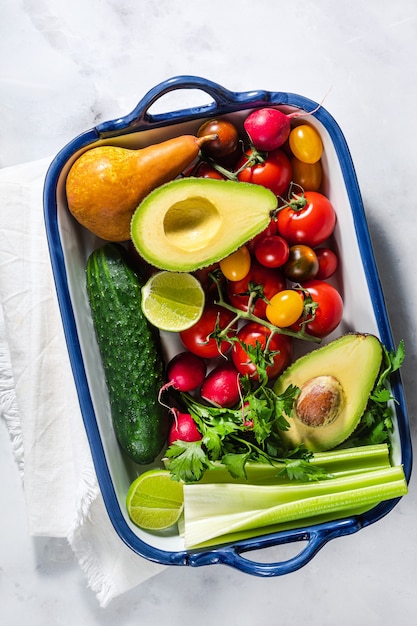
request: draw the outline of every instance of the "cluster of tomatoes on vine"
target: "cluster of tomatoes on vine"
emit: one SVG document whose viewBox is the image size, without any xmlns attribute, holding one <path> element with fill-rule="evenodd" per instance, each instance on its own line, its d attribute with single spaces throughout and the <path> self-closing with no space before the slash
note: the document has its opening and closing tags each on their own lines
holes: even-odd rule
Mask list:
<svg viewBox="0 0 417 626">
<path fill-rule="evenodd" d="M 185 175 L 192 176 L 230 179 L 262 185 L 273 191 L 279 200 L 276 214 L 265 231 L 214 266 L 195 272 L 206 291 L 206 303 L 202 316 L 196 324 L 179 334 L 185 353 L 211 364 L 210 372 L 200 380 L 200 397 L 217 406 L 232 406 L 238 402 L 241 394 L 239 380 L 245 377 L 256 383 L 263 371 L 269 381 L 277 377 L 293 360 L 295 339 L 301 338 L 320 341 L 336 329 L 343 316 L 343 301 L 341 295 L 330 279 L 338 268 L 338 256 L 331 243 L 336 221 L 336 210 L 321 189 L 323 184 L 322 154 L 323 146 L 319 132 L 309 123 L 293 123 L 292 117 L 272 108 L 257 109 L 245 119 L 242 132 L 227 118 L 208 120 L 198 129 L 198 136 L 216 135 L 217 139 L 204 144 L 201 149 L 201 158 Z M 199 370 L 193 362 L 194 372 Z"/>
</svg>

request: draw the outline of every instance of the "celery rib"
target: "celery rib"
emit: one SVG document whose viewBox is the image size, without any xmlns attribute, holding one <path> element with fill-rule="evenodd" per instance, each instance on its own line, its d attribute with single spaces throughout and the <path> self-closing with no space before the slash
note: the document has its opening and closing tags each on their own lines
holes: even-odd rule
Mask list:
<svg viewBox="0 0 417 626">
<path fill-rule="evenodd" d="M 288 485 L 256 485 L 224 483 L 184 485 L 184 538 L 186 547 L 193 547 L 216 538 L 221 542 L 221 536 L 257 529 L 262 533 L 262 528 L 277 524 L 297 521 L 331 513 L 335 515 L 344 510 L 358 509 L 407 494 L 407 486 L 402 466 L 395 466 L 317 482 Z"/>
<path fill-rule="evenodd" d="M 351 475 L 365 471 L 381 469 L 390 467 L 389 450 L 387 444 L 377 444 L 366 446 L 360 446 L 353 448 L 341 449 L 316 453 L 309 459 L 309 464 L 321 467 L 334 477 L 338 476 Z M 233 479 L 227 469 L 218 462 L 213 464 L 213 468 L 206 471 L 198 484 L 215 483 L 247 484 L 249 482 L 255 484 L 275 484 L 279 483 L 286 484 L 289 480 L 284 474 L 280 475 L 280 467 L 261 462 L 250 462 L 246 463 L 245 469 L 247 478 Z"/>
</svg>

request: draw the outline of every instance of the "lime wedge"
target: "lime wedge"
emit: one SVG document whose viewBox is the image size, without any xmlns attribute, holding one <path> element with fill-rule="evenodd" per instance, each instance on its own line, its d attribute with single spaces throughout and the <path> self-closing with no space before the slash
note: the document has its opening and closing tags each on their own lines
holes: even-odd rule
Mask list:
<svg viewBox="0 0 417 626">
<path fill-rule="evenodd" d="M 153 531 L 164 530 L 175 524 L 181 516 L 183 508 L 183 484 L 173 480 L 169 471 L 157 469 L 146 471 L 132 482 L 129 488 L 126 499 L 127 511 L 132 522 L 142 529 Z"/>
<path fill-rule="evenodd" d="M 142 309 L 145 316 L 154 326 L 161 330 L 176 332 L 189 328 L 200 319 L 205 304 L 205 295 L 200 281 L 189 273 L 162 271 L 151 276 L 142 288 Z"/>
</svg>

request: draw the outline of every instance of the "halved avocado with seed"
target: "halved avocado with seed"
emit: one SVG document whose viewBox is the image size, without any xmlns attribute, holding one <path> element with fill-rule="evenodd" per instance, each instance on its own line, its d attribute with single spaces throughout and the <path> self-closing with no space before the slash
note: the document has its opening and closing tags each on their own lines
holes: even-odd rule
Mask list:
<svg viewBox="0 0 417 626">
<path fill-rule="evenodd" d="M 295 401 L 292 417 L 288 418 L 290 426 L 288 430 L 281 433 L 283 438 L 290 448 L 302 444 L 309 450 L 314 452 L 328 450 L 339 445 L 350 436 L 357 426 L 365 410 L 371 392 L 375 384 L 381 365 L 383 353 L 382 345 L 377 337 L 371 334 L 349 333 L 296 360 L 275 382 L 274 389 L 277 394 L 283 393 L 290 384 L 300 388 L 300 393 Z"/>
<path fill-rule="evenodd" d="M 134 213 L 131 224 L 131 238 L 139 254 L 152 265 L 161 269 L 176 271 L 191 271 L 214 264 L 233 252 L 268 226 L 272 212 L 277 208 L 277 199 L 274 193 L 260 185 L 227 180 L 209 179 L 188 177 L 170 182 L 159 187 L 153 191 L 143 200 Z"/>
</svg>

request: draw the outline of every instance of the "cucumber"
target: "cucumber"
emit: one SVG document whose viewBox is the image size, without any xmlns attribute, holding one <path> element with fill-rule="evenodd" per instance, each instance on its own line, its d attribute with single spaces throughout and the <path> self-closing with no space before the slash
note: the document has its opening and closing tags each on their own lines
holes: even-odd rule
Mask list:
<svg viewBox="0 0 417 626">
<path fill-rule="evenodd" d="M 149 324 L 141 311 L 141 287 L 145 282 L 129 265 L 125 248 L 121 244 L 108 243 L 92 252 L 87 261 L 87 291 L 97 340 L 104 369 L 110 404 L 113 425 L 118 442 L 128 457 L 137 463 L 143 465 L 151 463 L 160 452 L 166 439 L 168 427 L 167 411 L 158 401 L 158 393 L 164 382 L 164 363 L 158 329 Z"/>
</svg>

